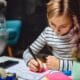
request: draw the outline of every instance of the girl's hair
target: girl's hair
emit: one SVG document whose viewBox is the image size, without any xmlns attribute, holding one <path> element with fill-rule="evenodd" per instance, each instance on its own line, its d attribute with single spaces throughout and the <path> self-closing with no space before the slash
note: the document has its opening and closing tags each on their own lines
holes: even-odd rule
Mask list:
<svg viewBox="0 0 80 80">
<path fill-rule="evenodd" d="M 67 15 L 70 16 L 68 15 L 72 16 L 70 15 L 75 15 L 79 20 L 80 16 L 80 12 L 79 8 L 80 10 L 79 5 L 79 1 L 77 0 L 50 0 L 48 4 L 47 5 L 47 17 L 50 18 L 53 16 Z"/>
<path fill-rule="evenodd" d="M 74 34 L 74 39 L 72 40 L 73 42 L 75 41 L 77 44 L 76 46 L 77 46 L 76 51 L 74 51 L 75 52 L 74 54 L 76 54 L 76 56 L 75 56 L 76 58 L 80 58 L 80 50 L 79 49 L 80 49 L 80 6 L 79 6 L 80 4 L 79 4 L 80 3 L 79 0 L 50 0 L 49 3 L 47 4 L 47 17 L 49 21 L 50 18 L 54 17 L 54 16 L 62 16 L 63 15 L 69 16 L 72 17 L 73 20 L 73 23 L 74 23 L 74 27 L 73 27 L 74 33 L 73 34 Z M 74 49 L 75 50 L 75 49 Z M 77 52 L 77 53 L 76 52 Z"/>
</svg>

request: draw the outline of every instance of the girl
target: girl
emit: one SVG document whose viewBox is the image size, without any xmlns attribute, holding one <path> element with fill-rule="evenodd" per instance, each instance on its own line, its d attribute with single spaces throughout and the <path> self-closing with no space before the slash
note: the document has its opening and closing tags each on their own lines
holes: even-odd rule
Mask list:
<svg viewBox="0 0 80 80">
<path fill-rule="evenodd" d="M 54 56 L 48 55 L 50 56 L 46 57 L 46 65 L 48 68 L 49 69 L 59 70 L 61 71 L 66 70 L 70 70 L 72 69 L 73 59 L 75 58 L 72 58 L 72 52 L 74 52 L 74 50 L 78 52 L 79 52 L 78 50 L 80 49 L 79 46 L 79 40 L 80 36 L 79 35 L 80 31 L 78 30 L 80 30 L 79 23 L 79 5 L 77 0 L 52 0 L 48 3 L 47 8 L 47 15 L 49 26 L 46 27 L 40 35 L 30 46 L 30 47 L 33 52 L 33 53 L 37 54 L 46 44 L 52 47 L 52 52 Z M 38 62 L 35 60 L 33 58 L 30 54 L 30 52 L 28 48 L 24 51 L 23 57 L 27 64 L 28 64 L 29 68 L 34 70 L 35 72 L 38 71 L 38 67 L 36 66 L 40 65 L 40 67 L 42 67 L 41 64 L 42 64 L 40 60 L 38 58 Z M 39 61 L 39 65 L 38 63 Z"/>
</svg>

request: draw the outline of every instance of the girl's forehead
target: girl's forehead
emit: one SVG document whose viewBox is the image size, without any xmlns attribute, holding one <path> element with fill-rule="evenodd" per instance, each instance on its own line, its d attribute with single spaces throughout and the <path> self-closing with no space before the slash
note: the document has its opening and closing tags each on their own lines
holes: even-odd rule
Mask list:
<svg viewBox="0 0 80 80">
<path fill-rule="evenodd" d="M 67 24 L 72 22 L 72 21 L 71 17 L 65 16 L 54 16 L 48 20 L 51 22 L 58 23 L 66 23 Z"/>
</svg>

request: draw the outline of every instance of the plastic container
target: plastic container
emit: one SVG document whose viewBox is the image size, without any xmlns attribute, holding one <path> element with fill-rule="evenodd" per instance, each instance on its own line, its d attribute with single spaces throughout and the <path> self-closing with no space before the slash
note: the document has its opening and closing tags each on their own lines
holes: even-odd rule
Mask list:
<svg viewBox="0 0 80 80">
<path fill-rule="evenodd" d="M 7 42 L 8 36 L 6 28 L 6 21 L 4 15 L 0 14 L 0 56 L 2 54 L 5 48 Z"/>
<path fill-rule="evenodd" d="M 6 80 L 18 80 L 16 78 L 16 74 L 15 73 L 11 74 L 13 73 L 9 73 L 6 78 Z"/>
</svg>

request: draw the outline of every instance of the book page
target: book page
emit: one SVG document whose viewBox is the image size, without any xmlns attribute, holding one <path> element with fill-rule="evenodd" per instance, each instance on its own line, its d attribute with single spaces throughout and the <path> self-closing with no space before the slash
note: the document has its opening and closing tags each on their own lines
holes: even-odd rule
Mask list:
<svg viewBox="0 0 80 80">
<path fill-rule="evenodd" d="M 33 79 L 37 80 L 41 80 L 47 73 L 53 72 L 50 70 L 48 70 L 44 72 L 40 73 L 33 72 L 29 70 L 29 69 L 25 64 L 23 60 L 22 62 L 21 62 L 18 64 L 7 69 L 6 68 L 6 72 L 16 73 L 17 77 L 22 78 L 24 80 L 35 80 Z"/>
</svg>

